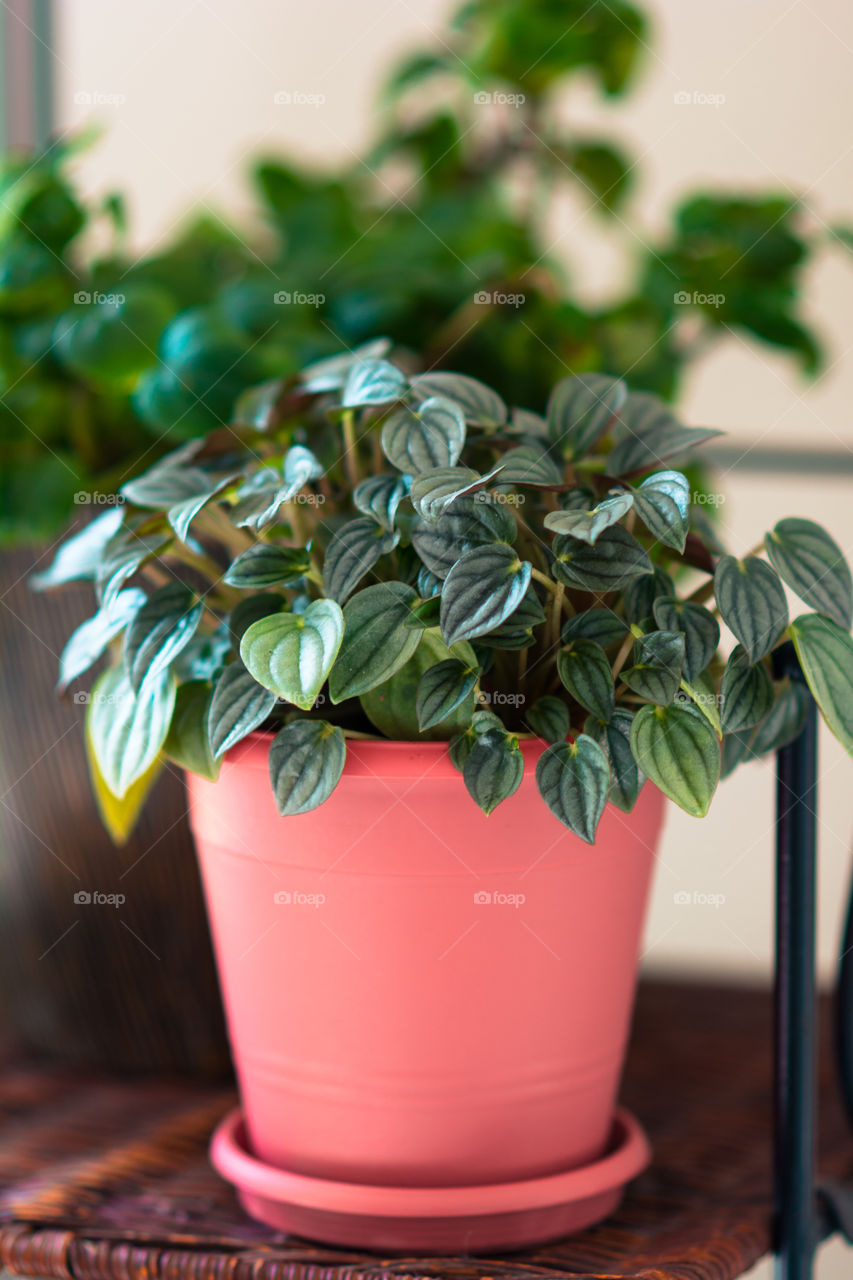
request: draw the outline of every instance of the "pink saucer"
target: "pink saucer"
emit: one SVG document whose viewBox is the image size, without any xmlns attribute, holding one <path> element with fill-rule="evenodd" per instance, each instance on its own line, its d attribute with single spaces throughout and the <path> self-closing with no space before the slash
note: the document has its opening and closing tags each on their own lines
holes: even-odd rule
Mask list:
<svg viewBox="0 0 853 1280">
<path fill-rule="evenodd" d="M 572 1234 L 608 1216 L 619 1204 L 626 1184 L 650 1162 L 650 1146 L 638 1122 L 625 1109 L 616 1110 L 608 1151 L 599 1161 L 566 1172 L 521 1182 L 461 1187 L 403 1188 L 327 1181 L 294 1173 L 262 1163 L 249 1153 L 241 1111 L 234 1109 L 221 1120 L 212 1140 L 210 1155 L 215 1169 L 236 1187 L 241 1204 L 251 1216 L 279 1230 L 326 1243 L 374 1250 L 453 1254 L 519 1248 Z"/>
</svg>

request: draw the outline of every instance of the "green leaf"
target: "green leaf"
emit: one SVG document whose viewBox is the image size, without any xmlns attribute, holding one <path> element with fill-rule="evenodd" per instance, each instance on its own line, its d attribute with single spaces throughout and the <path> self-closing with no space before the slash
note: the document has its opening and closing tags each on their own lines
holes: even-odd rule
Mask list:
<svg viewBox="0 0 853 1280">
<path fill-rule="evenodd" d="M 234 480 L 234 476 L 228 476 L 220 480 L 217 484 L 209 487 L 200 494 L 189 497 L 169 508 L 167 515 L 169 524 L 180 541 L 186 543 L 189 537 L 190 526 L 206 505 Z"/>
<path fill-rule="evenodd" d="M 522 754 L 516 738 L 510 738 L 503 732 L 489 731 L 477 737 L 464 763 L 463 774 L 466 787 L 470 795 L 485 814 L 490 815 L 499 804 L 517 790 L 522 780 L 524 766 Z"/>
<path fill-rule="evenodd" d="M 346 741 L 340 728 L 319 720 L 296 720 L 285 726 L 274 736 L 269 753 L 269 772 L 277 807 L 281 816 L 291 816 L 308 812 L 323 804 L 334 790 L 343 771 L 346 757 Z"/>
<path fill-rule="evenodd" d="M 241 661 L 237 660 L 225 667 L 214 688 L 208 715 L 208 735 L 214 759 L 218 759 L 264 722 L 270 715 L 276 704 L 276 695 L 259 684 L 246 669 Z"/>
<path fill-rule="evenodd" d="M 783 588 L 774 569 L 753 555 L 741 560 L 725 555 L 718 563 L 714 579 L 716 600 L 722 619 L 745 649 L 751 662 L 756 662 L 773 648 L 788 624 L 788 608 Z"/>
<path fill-rule="evenodd" d="M 352 519 L 336 532 L 326 551 L 323 569 L 323 581 L 326 595 L 342 605 L 364 576 L 375 565 L 382 555 L 394 550 L 400 539 L 399 531 L 389 532 L 370 517 Z"/>
<path fill-rule="evenodd" d="M 625 621 L 630 624 L 640 625 L 653 616 L 656 601 L 661 598 L 673 599 L 675 595 L 675 586 L 672 580 L 664 570 L 656 566 L 652 575 L 635 578 L 624 587 L 622 611 Z"/>
<path fill-rule="evenodd" d="M 47 569 L 32 575 L 29 580 L 31 587 L 38 591 L 47 590 L 71 581 L 93 579 L 101 563 L 104 550 L 122 524 L 124 512 L 120 505 L 112 508 L 84 526 L 79 532 L 64 541 Z"/>
<path fill-rule="evenodd" d="M 286 606 L 283 596 L 273 593 L 261 593 L 242 599 L 233 609 L 228 620 L 228 634 L 234 643 L 234 647 L 238 647 L 243 635 L 250 625 L 261 618 L 280 611 Z"/>
<path fill-rule="evenodd" d="M 517 608 L 526 593 L 531 577 L 531 564 L 520 560 L 514 549 L 506 542 L 474 548 L 456 562 L 447 576 L 442 593 L 441 628 L 446 644 L 451 645 L 458 641 L 484 635 L 495 628 Z"/>
<path fill-rule="evenodd" d="M 774 689 L 772 680 L 763 663 L 751 664 L 744 648 L 738 645 L 731 654 L 721 681 L 722 727 L 725 734 L 731 734 L 753 727 L 768 714 L 774 704 Z"/>
<path fill-rule="evenodd" d="M 391 345 L 387 338 L 378 338 L 362 345 L 351 351 L 345 351 L 314 362 L 303 368 L 299 376 L 305 390 L 314 393 L 337 391 L 343 387 L 350 372 L 357 364 L 366 359 L 379 359 L 386 355 Z"/>
<path fill-rule="evenodd" d="M 570 586 L 590 592 L 609 592 L 621 589 L 634 577 L 653 573 L 651 561 L 639 542 L 626 530 L 618 525 L 604 530 L 593 547 L 581 540 L 560 534 L 555 537 L 553 545 L 555 578 Z"/>
<path fill-rule="evenodd" d="M 121 801 L 129 790 L 153 765 L 164 743 L 173 713 L 176 692 L 174 678 L 168 670 L 162 670 L 145 681 L 136 695 L 123 668 L 115 667 L 103 672 L 92 690 L 87 708 L 87 734 L 104 783 L 113 796 Z"/>
<path fill-rule="evenodd" d="M 570 728 L 570 719 L 567 706 L 562 699 L 553 695 L 543 695 L 529 709 L 526 716 L 527 723 L 534 733 L 549 743 L 565 742 Z"/>
<path fill-rule="evenodd" d="M 455 402 L 439 397 L 433 397 L 424 401 L 416 411 L 408 407 L 401 408 L 390 415 L 382 426 L 381 437 L 382 448 L 389 461 L 401 472 L 414 475 L 435 469 L 455 466 L 465 444 L 466 432 L 465 419 L 461 409 Z"/>
<path fill-rule="evenodd" d="M 606 726 L 592 716 L 585 722 L 584 732 L 598 742 L 606 754 L 610 769 L 609 800 L 624 812 L 631 813 L 645 779 L 638 768 L 630 747 L 630 731 L 634 716 L 632 712 L 618 707 Z"/>
<path fill-rule="evenodd" d="M 135 825 L 144 804 L 163 768 L 162 758 L 158 755 L 144 773 L 130 785 L 121 800 L 111 792 L 102 774 L 92 744 L 88 716 L 84 735 L 86 756 L 93 793 L 100 817 L 113 843 L 120 847 L 126 843 Z"/>
<path fill-rule="evenodd" d="M 749 738 L 746 755 L 753 759 L 779 749 L 794 740 L 802 730 L 805 722 L 809 701 L 809 692 L 800 682 L 795 683 L 786 678 L 777 686 L 776 697 L 772 709 L 753 731 Z"/>
<path fill-rule="evenodd" d="M 839 546 L 821 526 L 810 520 L 794 517 L 781 520 L 765 538 L 765 545 L 770 562 L 784 581 L 804 601 L 820 613 L 830 618 L 845 630 L 849 630 L 853 621 L 853 581 L 849 567 Z"/>
<path fill-rule="evenodd" d="M 167 511 L 177 505 L 203 496 L 209 493 L 211 486 L 211 479 L 208 473 L 199 468 L 169 464 L 164 459 L 142 475 L 124 484 L 120 491 L 125 500 L 139 507 Z"/>
<path fill-rule="evenodd" d="M 89 669 L 105 651 L 110 641 L 122 631 L 146 599 L 143 592 L 134 588 L 119 593 L 110 604 L 101 608 L 94 616 L 83 623 L 75 630 L 67 642 L 60 658 L 57 690 L 61 692 L 75 679 Z"/>
<path fill-rule="evenodd" d="M 576 639 L 586 639 L 596 641 L 603 649 L 623 640 L 627 633 L 628 626 L 625 620 L 612 610 L 602 607 L 582 611 L 567 620 L 562 630 L 562 640 L 565 645 Z"/>
<path fill-rule="evenodd" d="M 479 676 L 479 668 L 472 669 L 456 658 L 449 658 L 428 669 L 421 678 L 418 686 L 416 706 L 420 731 L 426 730 L 445 720 L 472 692 Z"/>
<path fill-rule="evenodd" d="M 689 814 L 698 817 L 706 815 L 719 778 L 721 757 L 720 743 L 712 727 L 700 711 L 690 703 L 679 701 L 669 706 L 644 706 L 637 712 L 631 727 L 630 742 L 633 755 L 641 771 L 671 799 Z"/>
<path fill-rule="evenodd" d="M 348 601 L 344 609 L 345 634 L 341 649 L 330 677 L 330 695 L 334 703 L 363 694 L 386 681 L 407 662 L 417 648 L 422 632 L 406 625 L 417 597 L 413 589 L 403 583 L 393 582 L 373 585 L 360 591 Z"/>
<path fill-rule="evenodd" d="M 685 653 L 685 637 L 681 632 L 655 631 L 637 640 L 633 651 L 634 665 L 621 671 L 621 679 L 633 690 L 649 701 L 661 706 L 668 706 L 677 695 L 681 680 Z"/>
<path fill-rule="evenodd" d="M 682 678 L 680 687 L 682 691 L 681 697 L 686 694 L 692 703 L 705 717 L 713 728 L 718 738 L 722 738 L 723 734 L 720 710 L 720 696 L 710 673 L 706 671 L 698 675 L 691 684 Z"/>
<path fill-rule="evenodd" d="M 353 498 L 356 508 L 366 516 L 371 517 L 389 532 L 393 532 L 397 510 L 406 493 L 406 484 L 400 476 L 393 473 L 383 473 L 368 478 L 360 482 L 353 491 Z"/>
<path fill-rule="evenodd" d="M 158 589 L 135 613 L 125 632 L 123 650 L 123 661 L 134 692 L 138 692 L 146 678 L 165 670 L 190 641 L 198 628 L 204 606 L 187 587 L 175 582 Z"/>
<path fill-rule="evenodd" d="M 500 625 L 483 637 L 483 643 L 491 649 L 515 650 L 527 647 L 535 641 L 534 629 L 545 622 L 544 610 L 532 584 L 518 606 L 507 617 Z"/>
<path fill-rule="evenodd" d="M 380 358 L 366 358 L 358 361 L 349 368 L 344 385 L 341 402 L 344 409 L 370 405 L 383 405 L 399 399 L 405 392 L 407 383 L 402 371 L 389 362 Z"/>
<path fill-rule="evenodd" d="M 242 589 L 251 589 L 278 586 L 291 586 L 302 578 L 310 566 L 309 552 L 304 548 L 293 548 L 271 543 L 257 543 L 238 555 L 231 563 L 223 579 L 226 584 Z"/>
<path fill-rule="evenodd" d="M 688 479 L 679 471 L 667 470 L 648 477 L 633 491 L 635 510 L 647 529 L 660 542 L 683 553 L 689 526 L 690 486 Z"/>
<path fill-rule="evenodd" d="M 577 508 L 550 512 L 545 516 L 544 523 L 545 528 L 559 534 L 567 535 L 593 546 L 604 531 L 622 519 L 633 506 L 634 500 L 632 494 L 613 490 L 609 496 L 590 509 L 586 510 Z"/>
<path fill-rule="evenodd" d="M 550 396 L 547 413 L 549 434 L 552 441 L 560 445 L 566 458 L 571 461 L 585 456 L 597 442 L 627 397 L 627 387 L 619 380 L 599 373 L 567 377 L 556 384 Z"/>
<path fill-rule="evenodd" d="M 564 685 L 579 704 L 606 724 L 614 712 L 614 683 L 609 661 L 601 646 L 589 639 L 577 639 L 558 652 L 557 659 L 557 670 Z"/>
<path fill-rule="evenodd" d="M 158 537 L 142 538 L 130 530 L 122 530 L 106 547 L 96 575 L 96 593 L 102 606 L 106 607 L 115 599 L 122 587 L 145 563 L 164 550 L 169 543 Z"/>
<path fill-rule="evenodd" d="M 799 661 L 810 690 L 830 730 L 848 752 L 853 753 L 853 640 L 847 632 L 830 619 L 818 614 L 806 614 L 794 619 L 790 629 Z"/>
<path fill-rule="evenodd" d="M 566 826 L 587 843 L 594 844 L 596 830 L 607 800 L 609 781 L 609 767 L 606 755 L 600 745 L 587 735 L 582 734 L 571 743 L 559 743 L 548 747 L 539 760 L 536 771 L 536 778 L 539 791 L 552 813 Z"/>
<path fill-rule="evenodd" d="M 330 672 L 340 649 L 344 633 L 344 617 L 338 604 L 330 600 L 315 600 L 301 614 L 279 613 L 258 620 L 246 630 L 240 644 L 240 656 L 247 669 L 258 682 L 278 696 L 304 710 L 311 710 Z"/>
<path fill-rule="evenodd" d="M 687 456 L 699 445 L 723 433 L 718 430 L 707 428 L 684 428 L 660 398 L 645 392 L 630 394 L 620 411 L 615 433 L 617 443 L 608 457 L 607 468 L 610 474 L 618 476 L 650 469 L 667 461 Z"/>
<path fill-rule="evenodd" d="M 411 487 L 411 499 L 416 511 L 427 523 L 436 523 L 457 498 L 470 494 L 487 483 L 493 476 L 482 477 L 474 470 L 464 467 L 440 467 L 415 477 Z"/>
<path fill-rule="evenodd" d="M 679 601 L 666 597 L 659 597 L 653 604 L 654 621 L 661 630 L 671 632 L 681 632 L 685 639 L 685 648 L 683 674 L 688 683 L 694 681 L 707 667 L 715 655 L 720 638 L 720 628 L 715 618 L 706 608 L 692 601 Z"/>
<path fill-rule="evenodd" d="M 419 726 L 418 691 L 424 676 L 438 665 L 452 661 L 460 661 L 465 668 L 476 672 L 477 666 L 473 649 L 465 641 L 450 650 L 445 644 L 437 627 L 423 631 L 417 648 L 409 659 L 384 682 L 359 697 L 363 710 L 373 725 L 386 737 L 393 740 L 445 740 L 470 725 L 475 705 L 474 689 L 475 679 L 471 683 L 468 691 L 457 705 L 431 727 Z"/>
<path fill-rule="evenodd" d="M 218 778 L 219 764 L 213 757 L 208 734 L 208 716 L 211 697 L 211 685 L 205 681 L 190 681 L 178 687 L 172 720 L 163 748 L 166 755 L 181 767 L 214 782 Z"/>
<path fill-rule="evenodd" d="M 560 467 L 549 454 L 544 446 L 527 444 L 508 450 L 501 458 L 501 484 L 516 484 L 532 486 L 559 486 L 563 480 L 563 474 Z"/>
<path fill-rule="evenodd" d="M 460 374 L 437 371 L 417 376 L 411 380 L 411 390 L 420 401 L 436 396 L 449 398 L 461 407 L 467 421 L 489 426 L 502 426 L 507 420 L 507 407 L 496 392 L 476 379 Z"/>
<path fill-rule="evenodd" d="M 482 494 L 457 498 L 435 524 L 417 524 L 412 533 L 412 541 L 416 551 L 428 569 L 440 579 L 444 579 L 458 560 L 469 551 L 476 547 L 499 542 L 512 543 L 517 535 L 517 525 L 512 515 L 503 504 L 496 502 Z"/>
</svg>

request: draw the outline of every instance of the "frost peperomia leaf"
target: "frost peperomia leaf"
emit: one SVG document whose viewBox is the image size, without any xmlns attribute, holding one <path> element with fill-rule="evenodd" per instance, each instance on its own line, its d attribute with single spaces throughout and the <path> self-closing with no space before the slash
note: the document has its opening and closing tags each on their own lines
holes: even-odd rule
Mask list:
<svg viewBox="0 0 853 1280">
<path fill-rule="evenodd" d="M 605 724 L 611 719 L 614 709 L 614 683 L 609 661 L 601 646 L 590 639 L 576 639 L 557 654 L 557 669 L 563 684 L 579 704 Z"/>
<path fill-rule="evenodd" d="M 500 731 L 490 730 L 478 736 L 465 760 L 463 770 L 464 781 L 469 794 L 486 815 L 490 815 L 499 804 L 517 790 L 522 780 L 524 764 L 517 740 Z"/>
<path fill-rule="evenodd" d="M 519 559 L 513 547 L 504 542 L 473 549 L 457 561 L 446 578 L 442 594 L 441 627 L 446 644 L 451 645 L 457 641 L 484 635 L 498 626 L 519 605 L 527 590 L 531 576 L 531 565 Z"/>
<path fill-rule="evenodd" d="M 799 517 L 780 520 L 765 538 L 765 547 L 771 563 L 787 585 L 805 602 L 820 613 L 830 618 L 845 630 L 849 630 L 853 621 L 853 584 L 850 569 L 839 546 L 829 534 L 814 522 Z"/>
<path fill-rule="evenodd" d="M 215 782 L 219 772 L 219 763 L 212 754 L 208 732 L 208 717 L 212 686 L 207 681 L 190 681 L 178 687 L 171 724 L 163 746 L 164 753 L 182 768 L 206 778 Z"/>
<path fill-rule="evenodd" d="M 579 508 L 550 512 L 545 517 L 544 524 L 546 528 L 553 532 L 566 535 L 593 545 L 605 530 L 622 519 L 633 506 L 634 498 L 631 493 L 614 491 L 594 507 L 587 509 Z"/>
<path fill-rule="evenodd" d="M 277 586 L 290 586 L 299 581 L 309 569 L 310 564 L 309 551 L 304 548 L 293 548 L 271 543 L 257 543 L 235 557 L 222 580 L 227 584 L 242 589 L 253 589 Z"/>
<path fill-rule="evenodd" d="M 269 755 L 269 772 L 278 811 L 283 816 L 292 816 L 313 810 L 326 801 L 336 787 L 344 768 L 346 757 L 346 741 L 340 728 L 319 720 L 298 720 L 287 725 L 277 733 L 271 744 Z"/>
<path fill-rule="evenodd" d="M 565 740 L 569 733 L 570 723 L 568 708 L 563 700 L 553 695 L 545 695 L 536 701 L 527 713 L 527 723 L 534 733 L 549 743 L 557 743 Z"/>
<path fill-rule="evenodd" d="M 100 565 L 104 549 L 120 528 L 124 517 L 122 506 L 117 505 L 87 524 L 77 533 L 65 541 L 60 547 L 48 569 L 31 575 L 29 582 L 34 590 L 43 591 L 73 581 L 94 578 Z"/>
<path fill-rule="evenodd" d="M 430 728 L 444 720 L 464 701 L 475 687 L 479 674 L 479 669 L 470 667 L 458 659 L 450 657 L 425 671 L 418 684 L 416 704 L 419 728 L 423 731 Z"/>
<path fill-rule="evenodd" d="M 682 457 L 689 453 L 698 445 L 721 434 L 719 430 L 707 428 L 685 428 L 677 420 L 661 399 L 649 393 L 631 393 L 620 410 L 615 432 L 618 441 L 607 459 L 608 472 L 616 477 L 651 469 L 667 461 Z"/>
<path fill-rule="evenodd" d="M 725 555 L 718 563 L 714 580 L 716 598 L 722 619 L 745 649 L 751 662 L 756 662 L 773 648 L 788 624 L 788 608 L 783 588 L 774 569 L 753 555 L 741 560 Z"/>
<path fill-rule="evenodd" d="M 383 424 L 381 435 L 382 448 L 389 461 L 401 472 L 414 475 L 440 468 L 455 466 L 464 445 L 466 436 L 465 419 L 461 409 L 455 402 L 437 396 L 423 402 L 417 410 L 405 407 L 393 412 Z"/>
<path fill-rule="evenodd" d="M 481 494 L 458 498 L 435 524 L 417 524 L 412 533 L 412 541 L 416 551 L 428 569 L 440 579 L 444 579 L 457 561 L 474 547 L 500 542 L 513 542 L 517 535 L 516 522 L 507 507 Z"/>
<path fill-rule="evenodd" d="M 138 692 L 145 679 L 166 669 L 193 637 L 198 627 L 203 611 L 203 605 L 187 587 L 175 582 L 162 587 L 137 609 L 125 632 L 123 648 L 123 662 L 134 692 Z"/>
<path fill-rule="evenodd" d="M 486 485 L 493 477 L 494 472 L 484 477 L 469 468 L 459 467 L 440 467 L 418 475 L 412 482 L 411 491 L 412 502 L 419 515 L 428 523 L 436 523 L 446 511 L 458 498 L 472 493 Z"/>
<path fill-rule="evenodd" d="M 391 345 L 387 338 L 379 338 L 364 344 L 352 351 L 347 351 L 315 361 L 300 372 L 300 380 L 305 390 L 314 393 L 336 391 L 342 388 L 351 369 L 363 359 L 378 359 L 386 355 Z"/>
<path fill-rule="evenodd" d="M 685 636 L 679 632 L 655 631 L 637 640 L 634 647 L 632 666 L 621 670 L 621 679 L 633 690 L 649 701 L 661 706 L 668 706 L 675 699 L 681 682 L 685 651 Z"/>
<path fill-rule="evenodd" d="M 609 800 L 624 812 L 631 813 L 645 779 L 638 768 L 630 747 L 630 735 L 633 713 L 625 709 L 617 708 L 608 724 L 604 725 L 593 717 L 588 718 L 584 726 L 584 732 L 598 742 L 606 754 L 610 769 Z"/>
<path fill-rule="evenodd" d="M 418 716 L 418 692 L 424 676 L 435 667 L 457 659 L 468 670 L 476 672 L 477 664 L 472 648 L 463 642 L 451 651 L 444 643 L 437 626 L 421 631 L 418 646 L 406 662 L 385 681 L 359 696 L 361 707 L 374 727 L 387 738 L 398 741 L 411 740 L 444 740 L 470 726 L 475 704 L 474 681 L 470 681 L 468 691 L 457 705 L 431 727 L 420 727 Z"/>
<path fill-rule="evenodd" d="M 214 759 L 219 758 L 257 728 L 268 718 L 276 704 L 276 695 L 259 684 L 240 661 L 236 660 L 224 669 L 214 688 L 208 714 L 208 735 Z"/>
<path fill-rule="evenodd" d="M 534 588 L 530 586 L 520 603 L 499 626 L 490 631 L 483 638 L 483 643 L 492 648 L 512 650 L 523 648 L 533 643 L 535 638 L 535 629 L 545 621 L 545 613 Z"/>
<path fill-rule="evenodd" d="M 406 390 L 406 379 L 400 368 L 381 358 L 369 357 L 359 360 L 350 367 L 344 385 L 341 401 L 343 408 L 354 408 L 359 406 L 388 404 L 400 398 Z"/>
<path fill-rule="evenodd" d="M 119 634 L 146 600 L 145 593 L 136 589 L 129 589 L 119 593 L 108 605 L 103 607 L 92 617 L 78 627 L 68 640 L 60 658 L 59 668 L 60 676 L 57 688 L 59 692 L 63 691 L 71 682 L 90 668 L 104 652 L 109 642 Z"/>
<path fill-rule="evenodd" d="M 664 570 L 657 566 L 652 574 L 633 579 L 623 588 L 622 611 L 626 623 L 640 625 L 653 615 L 656 601 L 661 598 L 673 599 L 675 595 L 675 584 Z"/>
<path fill-rule="evenodd" d="M 604 648 L 623 640 L 628 630 L 627 622 L 615 612 L 605 608 L 593 608 L 578 613 L 567 620 L 563 627 L 562 638 L 564 645 L 575 639 L 587 639 L 595 641 Z"/>
<path fill-rule="evenodd" d="M 596 830 L 607 800 L 609 780 L 609 767 L 606 755 L 599 744 L 586 734 L 581 734 L 574 742 L 555 744 L 547 748 L 537 763 L 536 778 L 540 794 L 555 817 L 588 844 L 594 843 Z"/>
<path fill-rule="evenodd" d="M 501 483 L 548 487 L 561 485 L 563 478 L 562 470 L 543 446 L 527 444 L 510 450 L 502 455 Z"/>
<path fill-rule="evenodd" d="M 774 687 L 769 674 L 763 663 L 750 664 L 748 656 L 742 646 L 738 645 L 731 655 L 722 678 L 720 693 L 722 703 L 721 718 L 723 733 L 729 734 L 752 728 L 769 713 L 774 701 Z"/>
<path fill-rule="evenodd" d="M 122 667 L 115 667 L 103 672 L 92 690 L 87 707 L 87 733 L 100 773 L 107 788 L 118 799 L 124 798 L 129 790 L 153 765 L 164 743 L 172 717 L 176 692 L 175 682 L 169 670 L 163 670 L 147 680 L 136 695 Z"/>
<path fill-rule="evenodd" d="M 687 702 L 678 701 L 669 706 L 644 706 L 637 713 L 632 723 L 630 736 L 631 750 L 641 771 L 671 799 L 689 814 L 698 817 L 705 816 L 719 779 L 721 756 L 720 742 L 708 721 L 697 708 Z"/>
<path fill-rule="evenodd" d="M 176 505 L 204 494 L 211 488 L 211 478 L 208 473 L 197 467 L 168 466 L 162 461 L 142 475 L 124 484 L 120 491 L 126 501 L 140 507 L 161 510 L 168 510 Z"/>
<path fill-rule="evenodd" d="M 633 493 L 636 512 L 651 534 L 659 541 L 682 552 L 685 547 L 689 524 L 690 484 L 686 477 L 678 471 L 666 470 L 648 477 Z"/>
<path fill-rule="evenodd" d="M 383 473 L 376 476 L 372 476 L 360 482 L 353 491 L 353 499 L 356 507 L 363 515 L 371 517 L 390 533 L 394 529 L 397 510 L 407 491 L 406 485 L 402 477 L 393 473 Z"/>
<path fill-rule="evenodd" d="M 593 547 L 581 540 L 560 534 L 553 539 L 554 575 L 567 585 L 589 592 L 608 592 L 621 589 L 634 577 L 652 573 L 652 563 L 640 543 L 626 530 L 617 525 L 604 530 Z"/>
<path fill-rule="evenodd" d="M 142 538 L 131 530 L 123 530 L 106 545 L 96 576 L 96 593 L 102 606 L 107 607 L 115 598 L 124 585 L 139 569 L 156 555 L 164 551 L 168 543 L 159 537 Z"/>
<path fill-rule="evenodd" d="M 342 642 L 344 631 L 343 615 L 339 605 L 329 599 L 311 602 L 302 614 L 278 613 L 265 617 L 252 624 L 244 634 L 240 643 L 240 656 L 248 671 L 258 682 L 278 696 L 304 710 L 310 710 L 329 675 Z"/>
<path fill-rule="evenodd" d="M 777 686 L 775 701 L 769 713 L 755 728 L 749 736 L 746 754 L 749 759 L 759 758 L 771 751 L 776 751 L 796 738 L 804 727 L 809 701 L 809 691 L 801 684 L 786 679 Z"/>
<path fill-rule="evenodd" d="M 830 619 L 818 614 L 806 614 L 794 619 L 790 629 L 799 661 L 810 690 L 829 728 L 848 752 L 853 753 L 853 640 L 848 632 Z"/>
<path fill-rule="evenodd" d="M 411 382 L 411 389 L 418 401 L 434 397 L 448 398 L 460 406 L 467 421 L 488 426 L 499 426 L 505 424 L 507 417 L 507 408 L 503 401 L 493 390 L 477 380 L 466 375 L 439 371 L 416 376 Z"/>
<path fill-rule="evenodd" d="M 626 399 L 627 387 L 620 380 L 601 374 L 589 374 L 565 378 L 556 384 L 548 403 L 548 430 L 550 437 L 561 449 L 568 460 L 574 460 L 585 456 L 597 442 Z"/>
<path fill-rule="evenodd" d="M 389 532 L 370 517 L 362 517 L 348 521 L 333 537 L 326 551 L 323 569 L 324 590 L 329 598 L 343 604 L 361 580 L 373 567 L 382 556 L 395 548 L 400 539 L 399 531 Z"/>
<path fill-rule="evenodd" d="M 181 501 L 169 508 L 168 513 L 168 521 L 176 536 L 183 542 L 188 542 L 190 527 L 193 521 L 210 501 L 218 495 L 233 481 L 234 477 L 229 476 L 222 479 L 212 486 L 208 486 L 205 490 Z"/>
<path fill-rule="evenodd" d="M 713 658 L 720 640 L 720 628 L 712 614 L 701 605 L 690 601 L 681 602 L 667 597 L 659 597 L 653 604 L 654 621 L 662 631 L 681 632 L 685 638 L 685 648 L 683 674 L 686 681 L 692 681 L 707 667 Z"/>
<path fill-rule="evenodd" d="M 345 634 L 341 650 L 330 677 L 330 696 L 334 703 L 365 693 L 389 679 L 413 654 L 419 643 L 421 632 L 406 625 L 417 596 L 405 583 L 392 582 L 373 585 L 360 591 L 348 601 L 344 609 Z"/>
</svg>

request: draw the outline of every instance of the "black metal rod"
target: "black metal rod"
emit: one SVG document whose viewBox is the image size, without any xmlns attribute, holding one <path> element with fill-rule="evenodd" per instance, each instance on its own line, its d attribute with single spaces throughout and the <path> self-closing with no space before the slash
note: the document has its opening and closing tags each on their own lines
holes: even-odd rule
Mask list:
<svg viewBox="0 0 853 1280">
<path fill-rule="evenodd" d="M 816 1239 L 815 1188 L 816 1076 L 816 988 L 815 965 L 816 897 L 817 711 L 810 696 L 805 723 L 797 738 L 778 752 L 777 779 L 775 1058 L 775 1150 L 774 1154 L 777 1274 L 778 1280 L 810 1280 Z M 800 682 L 802 677 L 792 649 L 778 653 L 777 672 Z"/>
</svg>

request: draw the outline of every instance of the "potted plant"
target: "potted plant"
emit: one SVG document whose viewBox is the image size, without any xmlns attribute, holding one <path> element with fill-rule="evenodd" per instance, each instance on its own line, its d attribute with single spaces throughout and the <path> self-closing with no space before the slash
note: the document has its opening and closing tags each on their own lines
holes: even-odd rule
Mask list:
<svg viewBox="0 0 853 1280">
<path fill-rule="evenodd" d="M 86 741 L 94 788 L 110 831 L 125 834 L 165 759 L 184 767 L 244 1109 L 218 1132 L 213 1155 L 256 1215 L 283 1228 L 341 1243 L 444 1249 L 520 1243 L 557 1234 L 607 1213 L 647 1152 L 633 1120 L 613 1113 L 631 1008 L 645 897 L 666 796 L 697 818 L 706 813 L 720 775 L 795 736 L 804 714 L 805 688 L 773 676 L 771 653 L 788 636 L 828 725 L 853 750 L 853 587 L 842 553 L 829 534 L 809 520 L 782 518 L 761 545 L 740 560 L 691 530 L 691 491 L 680 465 L 715 432 L 683 427 L 660 401 L 601 374 L 565 378 L 553 388 L 545 413 L 508 409 L 495 391 L 462 374 L 408 372 L 378 343 L 246 393 L 233 426 L 184 445 L 121 490 L 124 501 L 62 547 L 48 579 L 94 579 L 100 608 L 69 640 L 60 662 L 65 687 L 106 652 L 109 662 L 88 695 Z M 808 607 L 791 621 L 783 583 Z M 721 623 L 736 644 L 721 656 Z"/>
</svg>

